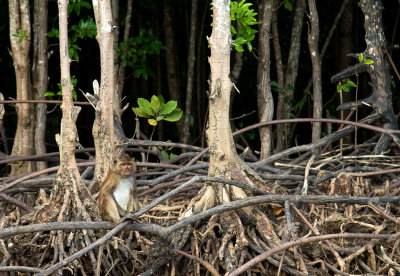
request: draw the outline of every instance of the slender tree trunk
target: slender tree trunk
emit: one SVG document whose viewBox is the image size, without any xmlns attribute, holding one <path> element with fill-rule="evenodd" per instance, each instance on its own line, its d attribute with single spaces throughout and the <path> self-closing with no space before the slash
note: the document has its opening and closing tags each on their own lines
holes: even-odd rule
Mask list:
<svg viewBox="0 0 400 276">
<path fill-rule="evenodd" d="M 169 92 L 171 99 L 177 101 L 179 106 L 180 102 L 181 104 L 179 76 L 177 65 L 175 49 L 175 36 L 173 28 L 172 10 L 168 3 L 164 1 L 163 17 L 164 33 L 166 48 L 166 56 L 167 78 L 168 82 Z M 183 141 L 184 134 L 183 127 L 183 120 L 177 121 L 178 129 L 177 127 L 178 132 L 179 140 Z"/>
<path fill-rule="evenodd" d="M 291 109 L 293 102 L 295 85 L 297 77 L 298 71 L 299 56 L 301 43 L 301 36 L 303 23 L 303 19 L 305 11 L 306 5 L 306 0 L 297 0 L 294 15 L 289 53 L 288 60 L 286 68 L 285 76 L 284 95 L 279 95 L 278 99 L 277 110 L 281 111 L 281 114 L 277 115 L 278 118 L 287 118 L 289 113 L 291 113 Z M 277 139 L 277 147 L 282 149 L 285 147 L 280 143 L 284 143 L 284 139 Z M 290 125 L 284 125 L 286 135 L 292 131 Z M 284 132 L 278 128 L 278 133 L 283 133 Z M 289 136 L 284 138 L 289 140 Z M 289 144 L 291 142 L 288 140 Z"/>
<path fill-rule="evenodd" d="M 30 21 L 29 0 L 9 0 L 10 36 L 13 62 L 16 76 L 17 100 L 32 100 L 32 95 L 30 72 L 29 57 L 31 30 Z M 34 106 L 27 103 L 18 103 L 16 107 L 18 119 L 14 143 L 12 151 L 12 155 L 17 156 L 28 156 L 34 154 L 34 135 L 35 121 Z M 32 162 L 11 163 L 11 176 L 17 176 L 24 175 L 34 170 Z M 20 34 L 25 31 L 25 36 L 21 37 L 16 37 L 12 35 Z"/>
<path fill-rule="evenodd" d="M 191 22 L 189 43 L 188 62 L 188 70 L 187 83 L 185 107 L 185 112 L 183 130 L 183 143 L 188 144 L 190 140 L 191 135 L 190 134 L 190 118 L 191 114 L 193 93 L 194 81 L 194 75 L 195 67 L 194 67 L 196 59 L 195 51 L 196 47 L 196 36 L 197 16 L 197 12 L 198 0 L 192 0 L 191 15 Z"/>
<path fill-rule="evenodd" d="M 309 47 L 312 64 L 313 74 L 313 93 L 314 97 L 313 110 L 313 118 L 322 118 L 322 95 L 321 72 L 321 64 L 318 46 L 319 28 L 319 23 L 317 9 L 315 0 L 308 0 L 309 8 L 309 13 L 311 24 L 311 32 L 309 33 L 308 40 Z M 321 123 L 312 123 L 312 142 L 318 141 L 321 137 Z"/>
<path fill-rule="evenodd" d="M 48 54 L 47 50 L 48 8 L 48 0 L 34 0 L 34 23 L 33 27 L 34 37 L 34 53 L 32 71 L 33 81 L 32 85 L 34 98 L 37 100 L 43 100 L 48 86 Z M 35 140 L 35 150 L 38 155 L 46 153 L 45 138 L 47 114 L 47 105 L 44 103 L 38 103 L 36 106 L 36 117 Z M 37 164 L 37 169 L 42 170 L 47 167 L 47 163 L 44 161 L 39 161 Z"/>
<path fill-rule="evenodd" d="M 114 144 L 114 93 L 115 89 L 114 70 L 114 50 L 113 23 L 111 5 L 110 0 L 100 0 L 98 1 L 93 1 L 93 6 L 97 27 L 97 39 L 100 49 L 101 75 L 101 80 L 99 89 L 95 83 L 94 86 L 95 93 L 98 93 L 99 101 L 96 106 L 97 110 L 92 132 L 95 141 L 96 157 L 95 180 L 102 182 L 106 176 L 114 159 L 118 153 Z"/>
<path fill-rule="evenodd" d="M 280 45 L 279 38 L 277 14 L 278 10 L 275 4 L 272 14 L 272 41 L 274 50 L 275 62 L 276 65 L 277 79 L 278 86 L 283 92 L 284 88 L 284 72 Z M 276 138 L 276 142 L 274 152 L 281 152 L 286 145 L 285 141 L 287 141 L 287 137 L 284 125 L 278 123 L 277 127 Z M 283 95 L 278 94 L 278 103 L 276 109 L 276 119 L 283 119 L 283 110 L 282 99 Z"/>
<path fill-rule="evenodd" d="M 273 0 L 262 0 L 260 7 L 260 23 L 261 21 L 259 36 L 259 57 L 257 79 L 258 77 L 257 93 L 258 115 L 260 122 L 272 120 L 274 112 L 274 106 L 270 82 L 270 35 L 271 23 L 273 8 Z M 271 126 L 259 128 L 260 134 L 261 148 L 260 159 L 263 159 L 270 155 L 272 143 L 272 130 Z"/>
<path fill-rule="evenodd" d="M 75 148 L 79 145 L 78 140 L 77 129 L 75 123 L 81 108 L 73 106 L 72 92 L 73 88 L 70 76 L 70 61 L 68 43 L 68 21 L 67 14 L 68 0 L 58 0 L 59 16 L 59 27 L 60 57 L 62 96 L 63 100 L 61 108 L 63 117 L 62 117 L 60 133 L 56 135 L 56 140 L 59 146 L 60 152 L 60 167 L 56 176 L 49 201 L 38 210 L 34 217 L 36 222 L 41 223 L 53 221 L 61 222 L 68 221 L 85 221 L 100 220 L 98 208 L 81 179 L 77 166 L 75 156 Z M 66 246 L 66 234 L 61 229 L 52 235 L 53 241 L 51 244 L 53 251 L 53 261 L 61 261 L 65 259 L 65 256 L 71 255 L 81 248 L 89 245 L 90 239 L 87 232 L 76 231 L 73 235 L 81 235 L 81 243 L 74 243 L 74 245 Z M 82 261 L 79 260 L 70 266 L 72 274 L 76 273 L 82 265 Z M 96 262 L 93 251 L 88 254 L 92 260 L 93 270 L 95 270 Z"/>
</svg>

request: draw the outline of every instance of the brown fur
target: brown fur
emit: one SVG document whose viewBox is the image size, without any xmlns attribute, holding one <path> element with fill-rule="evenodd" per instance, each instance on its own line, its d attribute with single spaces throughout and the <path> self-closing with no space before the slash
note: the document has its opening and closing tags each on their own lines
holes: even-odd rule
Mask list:
<svg viewBox="0 0 400 276">
<path fill-rule="evenodd" d="M 100 186 L 100 189 L 98 198 L 98 202 L 100 210 L 103 220 L 117 222 L 119 222 L 121 218 L 130 212 L 136 211 L 140 208 L 137 196 L 137 188 L 135 174 L 134 176 L 135 170 L 134 160 L 127 154 L 123 154 L 118 160 L 117 164 L 114 169 L 110 169 L 108 174 L 104 181 Z M 117 186 L 120 182 L 122 178 L 127 178 L 132 177 L 131 182 L 130 190 L 125 192 L 130 194 L 127 210 L 123 210 L 119 204 L 115 200 L 113 194 Z"/>
</svg>

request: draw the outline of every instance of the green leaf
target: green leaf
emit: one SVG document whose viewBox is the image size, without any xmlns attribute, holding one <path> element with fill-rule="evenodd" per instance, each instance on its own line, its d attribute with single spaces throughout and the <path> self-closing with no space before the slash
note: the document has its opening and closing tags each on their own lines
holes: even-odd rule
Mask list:
<svg viewBox="0 0 400 276">
<path fill-rule="evenodd" d="M 51 97 L 56 95 L 54 94 L 56 93 L 52 92 L 49 91 L 45 93 L 44 96 L 45 97 Z"/>
<path fill-rule="evenodd" d="M 171 113 L 172 111 L 176 109 L 177 103 L 176 101 L 172 101 L 172 100 L 167 102 L 162 110 L 160 110 L 159 115 L 167 115 Z"/>
<path fill-rule="evenodd" d="M 168 153 L 165 151 L 161 151 L 161 154 L 164 159 L 164 160 L 168 161 L 169 159 Z"/>
<path fill-rule="evenodd" d="M 163 108 L 165 105 L 164 97 L 161 95 L 159 95 L 157 96 L 160 103 L 160 107 Z"/>
<path fill-rule="evenodd" d="M 344 85 L 343 84 L 342 89 L 344 92 L 349 92 L 350 90 L 350 88 L 348 86 Z"/>
<path fill-rule="evenodd" d="M 243 47 L 239 46 L 241 45 L 236 45 L 235 48 L 238 52 L 243 52 L 244 51 Z"/>
<path fill-rule="evenodd" d="M 279 86 L 277 82 L 275 81 L 270 81 L 270 85 L 273 87 L 278 87 Z"/>
<path fill-rule="evenodd" d="M 360 63 L 364 61 L 364 58 L 363 53 L 360 53 L 358 58 Z"/>
<path fill-rule="evenodd" d="M 308 99 L 304 98 L 298 102 L 295 106 L 294 109 L 295 107 L 295 111 L 299 111 L 297 110 L 302 107 L 307 100 Z"/>
<path fill-rule="evenodd" d="M 234 42 L 235 45 L 240 45 L 248 41 L 246 39 L 242 37 L 239 37 L 235 39 Z"/>
<path fill-rule="evenodd" d="M 284 6 L 287 10 L 292 11 L 293 7 L 293 6 L 290 0 L 285 0 L 284 2 Z"/>
<path fill-rule="evenodd" d="M 353 87 L 357 87 L 357 86 L 353 81 L 349 80 L 348 79 L 346 83 L 350 86 Z"/>
<path fill-rule="evenodd" d="M 155 114 L 151 107 L 150 102 L 147 100 L 143 98 L 138 98 L 137 102 L 141 110 L 146 113 L 150 116 L 154 116 Z"/>
<path fill-rule="evenodd" d="M 150 118 L 149 120 L 148 118 L 148 123 L 153 126 L 157 126 L 158 123 L 157 122 L 155 119 Z"/>
<path fill-rule="evenodd" d="M 337 86 L 337 92 L 341 92 L 342 88 L 342 84 L 340 83 L 338 83 Z"/>
<path fill-rule="evenodd" d="M 151 99 L 151 104 L 150 102 L 151 107 L 155 114 L 157 114 L 159 111 L 160 106 L 160 102 L 157 96 L 153 95 Z"/>
<path fill-rule="evenodd" d="M 133 107 L 132 110 L 138 117 L 142 117 L 149 118 L 149 115 L 143 111 L 143 110 L 138 107 Z"/>
<path fill-rule="evenodd" d="M 363 62 L 368 65 L 375 63 L 374 62 L 374 61 L 370 59 L 367 59 Z"/>
<path fill-rule="evenodd" d="M 178 108 L 177 108 L 175 109 L 174 109 L 171 113 L 166 116 L 165 116 L 164 120 L 171 122 L 175 122 L 179 120 L 179 118 L 180 120 L 183 114 L 183 111 Z"/>
<path fill-rule="evenodd" d="M 250 53 L 252 50 L 252 44 L 251 43 L 247 41 L 247 43 L 246 41 L 247 47 Z"/>
</svg>

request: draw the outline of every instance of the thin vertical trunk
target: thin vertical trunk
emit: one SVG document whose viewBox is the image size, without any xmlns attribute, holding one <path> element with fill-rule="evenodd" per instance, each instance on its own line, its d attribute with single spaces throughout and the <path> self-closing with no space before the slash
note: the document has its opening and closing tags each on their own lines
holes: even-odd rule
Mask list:
<svg viewBox="0 0 400 276">
<path fill-rule="evenodd" d="M 291 111 L 291 106 L 293 103 L 295 85 L 298 73 L 299 56 L 300 52 L 301 40 L 301 36 L 303 23 L 303 19 L 305 11 L 306 5 L 306 0 L 297 0 L 296 3 L 292 28 L 291 40 L 287 65 L 285 74 L 284 95 L 279 95 L 278 99 L 277 110 L 281 110 L 281 114 L 278 114 L 279 118 L 287 118 L 287 116 Z M 283 139 L 277 139 L 277 148 L 284 148 L 284 146 L 280 144 L 283 143 Z M 290 133 L 291 125 L 285 125 L 285 134 Z M 289 137 L 285 137 L 285 139 L 289 139 Z"/>
<path fill-rule="evenodd" d="M 309 47 L 312 64 L 313 76 L 313 93 L 314 97 L 313 110 L 313 118 L 322 118 L 322 95 L 321 72 L 321 64 L 318 46 L 319 28 L 319 23 L 317 9 L 315 0 L 308 0 L 309 8 L 309 13 L 311 24 L 311 32 L 309 33 L 308 40 Z M 321 122 L 317 122 L 312 124 L 312 142 L 318 141 L 321 137 Z"/>
<path fill-rule="evenodd" d="M 114 144 L 114 94 L 115 90 L 114 67 L 114 43 L 111 5 L 110 0 L 101 0 L 97 1 L 93 1 L 93 5 L 97 28 L 97 39 L 100 49 L 101 79 L 99 91 L 94 87 L 95 93 L 98 93 L 99 101 L 97 104 L 97 110 L 92 132 L 95 139 L 96 157 L 95 180 L 100 182 L 104 180 L 112 163 L 117 154 L 117 150 Z"/>
<path fill-rule="evenodd" d="M 181 98 L 180 89 L 179 76 L 176 59 L 175 46 L 175 36 L 173 28 L 172 10 L 168 3 L 164 2 L 163 17 L 164 33 L 166 48 L 166 61 L 167 77 L 169 90 L 169 94 L 172 100 L 178 101 L 178 106 L 181 102 Z M 183 129 L 183 121 L 181 120 L 177 122 L 178 128 L 177 127 L 178 132 L 179 140 L 183 141 L 184 134 Z"/>
<path fill-rule="evenodd" d="M 31 30 L 30 21 L 29 0 L 23 0 L 19 1 L 13 0 L 9 0 L 10 36 L 13 62 L 16 76 L 17 100 L 32 100 L 32 95 L 29 59 L 30 44 Z M 34 106 L 27 103 L 18 103 L 16 107 L 18 119 L 14 143 L 12 151 L 12 155 L 19 156 L 26 156 L 34 154 L 34 131 L 35 123 Z M 17 176 L 24 175 L 34 170 L 32 162 L 11 163 L 11 176 Z M 27 35 L 20 38 L 12 35 L 18 34 L 23 31 Z"/>
<path fill-rule="evenodd" d="M 33 27 L 34 37 L 34 53 L 32 71 L 33 80 L 32 83 L 34 99 L 43 100 L 48 86 L 48 59 L 47 46 L 48 12 L 47 8 L 48 0 L 34 0 L 34 23 Z M 36 117 L 35 140 L 35 150 L 38 155 L 46 153 L 45 139 L 47 112 L 47 105 L 43 103 L 38 103 L 36 106 Z M 47 163 L 44 161 L 39 161 L 37 164 L 37 169 L 42 170 L 47 167 Z"/>
<path fill-rule="evenodd" d="M 272 14 L 272 40 L 274 51 L 276 71 L 277 73 L 277 80 L 278 86 L 283 92 L 284 86 L 284 69 L 282 60 L 281 49 L 279 40 L 278 23 L 278 18 L 277 14 L 278 10 L 275 5 Z M 286 145 L 285 141 L 287 141 L 287 138 L 285 134 L 284 125 L 278 123 L 277 128 L 276 137 L 275 152 L 281 152 Z M 276 119 L 284 119 L 283 112 L 283 102 L 278 100 L 278 103 L 276 109 Z M 278 99 L 281 99 L 282 95 L 278 94 Z"/>
<path fill-rule="evenodd" d="M 191 22 L 189 43 L 188 62 L 187 84 L 186 95 L 185 112 L 183 130 L 183 143 L 188 144 L 190 139 L 190 120 L 192 105 L 193 90 L 195 65 L 196 55 L 195 56 L 196 42 L 196 36 L 197 16 L 197 12 L 198 0 L 192 0 L 191 15 Z"/>
<path fill-rule="evenodd" d="M 115 77 L 116 83 L 115 93 L 114 98 L 114 112 L 120 120 L 122 115 L 121 112 L 121 101 L 125 78 L 125 67 L 120 64 L 116 65 L 117 69 L 117 72 Z M 132 6 L 132 0 L 128 0 L 127 2 L 126 11 L 125 24 L 124 29 L 123 40 L 124 42 L 128 40 L 131 28 Z M 119 37 L 118 37 L 114 35 L 114 44 L 118 45 Z M 115 13 L 114 8 L 114 4 L 113 7 L 113 14 Z M 116 15 L 113 15 L 114 19 L 115 20 Z"/>
<path fill-rule="evenodd" d="M 261 21 L 259 36 L 259 57 L 257 77 L 258 81 L 257 90 L 258 117 L 260 122 L 272 120 L 274 112 L 274 105 L 271 91 L 270 78 L 270 35 L 271 23 L 273 8 L 273 0 L 262 0 L 260 7 L 260 23 Z M 260 134 L 261 148 L 260 159 L 263 159 L 270 155 L 272 143 L 272 130 L 270 126 L 260 128 Z"/>
</svg>

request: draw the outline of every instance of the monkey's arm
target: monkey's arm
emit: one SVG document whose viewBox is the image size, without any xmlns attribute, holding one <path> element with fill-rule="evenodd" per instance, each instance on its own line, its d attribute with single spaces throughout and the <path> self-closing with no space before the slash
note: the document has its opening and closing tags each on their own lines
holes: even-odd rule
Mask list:
<svg viewBox="0 0 400 276">
<path fill-rule="evenodd" d="M 101 201 L 99 201 L 101 214 L 102 214 L 103 220 L 116 222 L 116 223 L 120 221 L 121 217 L 118 211 L 118 207 L 111 194 L 108 194 L 103 197 Z"/>
</svg>

